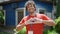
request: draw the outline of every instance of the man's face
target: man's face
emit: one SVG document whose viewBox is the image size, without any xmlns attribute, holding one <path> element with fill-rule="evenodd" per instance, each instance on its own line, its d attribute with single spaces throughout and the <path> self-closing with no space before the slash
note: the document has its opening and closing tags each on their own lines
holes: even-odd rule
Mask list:
<svg viewBox="0 0 60 34">
<path fill-rule="evenodd" d="M 34 5 L 33 4 L 29 4 L 27 7 L 28 12 L 30 13 L 34 13 L 35 9 Z"/>
</svg>

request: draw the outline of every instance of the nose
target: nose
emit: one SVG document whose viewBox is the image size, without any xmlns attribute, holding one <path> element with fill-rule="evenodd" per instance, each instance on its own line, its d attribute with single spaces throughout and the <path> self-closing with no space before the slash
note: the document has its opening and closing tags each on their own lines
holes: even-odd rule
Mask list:
<svg viewBox="0 0 60 34">
<path fill-rule="evenodd" d="M 32 9 L 34 9 L 34 6 L 29 7 Z"/>
</svg>

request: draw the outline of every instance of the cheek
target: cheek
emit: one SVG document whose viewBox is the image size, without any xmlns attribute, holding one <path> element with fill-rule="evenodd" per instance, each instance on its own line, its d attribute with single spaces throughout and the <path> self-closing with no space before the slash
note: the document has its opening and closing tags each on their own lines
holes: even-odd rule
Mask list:
<svg viewBox="0 0 60 34">
<path fill-rule="evenodd" d="M 36 10 L 36 8 L 33 9 Z"/>
<path fill-rule="evenodd" d="M 34 7 L 35 12 L 36 11 L 36 7 Z"/>
<path fill-rule="evenodd" d="M 28 9 L 27 9 L 28 11 L 30 10 Z"/>
<path fill-rule="evenodd" d="M 36 8 L 27 8 L 28 12 L 29 11 L 32 9 L 34 11 L 36 11 Z"/>
</svg>

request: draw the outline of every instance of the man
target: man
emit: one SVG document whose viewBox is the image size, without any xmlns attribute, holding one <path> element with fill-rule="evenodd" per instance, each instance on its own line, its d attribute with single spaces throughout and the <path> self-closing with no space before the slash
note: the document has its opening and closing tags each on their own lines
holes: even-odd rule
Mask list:
<svg viewBox="0 0 60 34">
<path fill-rule="evenodd" d="M 26 34 L 43 34 L 43 30 L 44 24 L 50 26 L 54 26 L 55 25 L 54 21 L 49 18 L 45 15 L 44 14 L 40 14 L 36 13 L 36 7 L 34 1 L 27 1 L 25 5 L 26 10 L 28 11 L 29 15 L 28 15 L 22 19 L 18 25 L 17 25 L 16 29 L 17 31 L 21 30 L 25 25 L 26 27 Z"/>
</svg>

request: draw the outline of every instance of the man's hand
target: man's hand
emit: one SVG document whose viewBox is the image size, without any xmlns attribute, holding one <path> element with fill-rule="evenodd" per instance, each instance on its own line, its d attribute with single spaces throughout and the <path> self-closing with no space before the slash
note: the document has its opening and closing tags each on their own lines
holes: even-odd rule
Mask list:
<svg viewBox="0 0 60 34">
<path fill-rule="evenodd" d="M 35 23 L 42 23 L 43 20 L 35 17 L 36 18 L 33 18 Z"/>
<path fill-rule="evenodd" d="M 31 18 L 25 22 L 25 25 L 32 24 L 33 24 L 35 23 L 31 21 L 33 21 L 33 18 Z"/>
<path fill-rule="evenodd" d="M 24 23 L 27 25 L 27 24 L 31 24 L 42 23 L 42 19 L 36 18 L 32 18 L 28 20 Z"/>
</svg>

